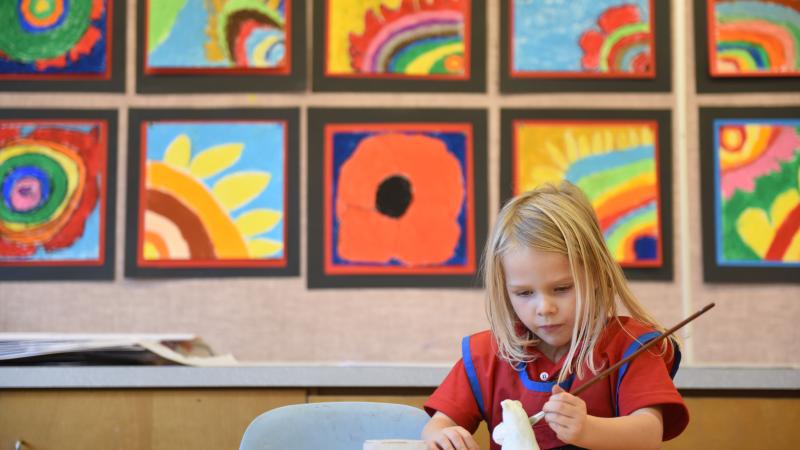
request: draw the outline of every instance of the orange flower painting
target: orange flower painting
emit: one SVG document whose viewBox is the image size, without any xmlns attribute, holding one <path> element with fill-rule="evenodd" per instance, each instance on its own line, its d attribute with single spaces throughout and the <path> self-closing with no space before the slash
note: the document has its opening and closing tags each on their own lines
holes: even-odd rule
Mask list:
<svg viewBox="0 0 800 450">
<path fill-rule="evenodd" d="M 329 125 L 325 127 L 326 144 L 325 161 L 325 272 L 329 274 L 461 274 L 474 272 L 474 226 L 470 213 L 472 201 L 471 170 L 471 127 L 467 125 L 445 124 L 364 124 L 360 125 Z"/>
</svg>

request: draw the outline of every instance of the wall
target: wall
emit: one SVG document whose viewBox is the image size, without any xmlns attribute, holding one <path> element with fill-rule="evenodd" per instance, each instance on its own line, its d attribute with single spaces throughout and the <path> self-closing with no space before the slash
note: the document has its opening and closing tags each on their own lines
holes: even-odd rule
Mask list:
<svg viewBox="0 0 800 450">
<path fill-rule="evenodd" d="M 702 280 L 698 131 L 698 106 L 729 106 L 800 105 L 799 93 L 710 95 L 695 95 L 691 11 L 689 0 L 673 0 L 673 92 L 650 94 L 545 94 L 501 95 L 498 88 L 499 34 L 499 1 L 488 1 L 488 89 L 486 94 L 388 94 L 318 93 L 202 95 L 135 95 L 135 0 L 128 0 L 127 83 L 125 94 L 0 93 L 0 108 L 114 108 L 119 110 L 117 224 L 124 224 L 126 183 L 125 172 L 128 107 L 301 107 L 301 276 L 296 278 L 135 281 L 123 278 L 124 231 L 118 226 L 116 249 L 116 277 L 114 282 L 5 282 L 0 285 L 0 332 L 189 332 L 201 335 L 219 352 L 230 352 L 243 361 L 380 361 L 448 364 L 458 357 L 460 336 L 485 328 L 481 291 L 454 289 L 370 289 L 310 290 L 305 289 L 306 125 L 307 107 L 449 107 L 483 108 L 489 111 L 489 209 L 492 215 L 498 210 L 500 110 L 505 107 L 548 108 L 665 108 L 673 110 L 673 215 L 675 276 L 672 282 L 632 282 L 634 292 L 662 323 L 672 324 L 711 301 L 718 306 L 684 332 L 686 361 L 690 364 L 753 365 L 780 366 L 800 364 L 798 353 L 784 351 L 800 341 L 800 288 L 796 285 L 706 285 Z"/>
</svg>

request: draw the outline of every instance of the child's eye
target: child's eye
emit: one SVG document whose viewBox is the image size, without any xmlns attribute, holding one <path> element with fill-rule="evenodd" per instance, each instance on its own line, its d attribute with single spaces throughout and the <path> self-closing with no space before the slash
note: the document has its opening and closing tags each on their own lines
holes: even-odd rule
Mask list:
<svg viewBox="0 0 800 450">
<path fill-rule="evenodd" d="M 515 295 L 523 297 L 525 297 L 533 295 L 533 291 L 529 290 L 522 290 L 524 291 L 519 291 L 515 293 Z"/>
<path fill-rule="evenodd" d="M 570 285 L 566 285 L 568 286 L 560 286 L 555 288 L 555 291 L 558 292 L 566 292 L 570 290 L 572 286 Z"/>
</svg>

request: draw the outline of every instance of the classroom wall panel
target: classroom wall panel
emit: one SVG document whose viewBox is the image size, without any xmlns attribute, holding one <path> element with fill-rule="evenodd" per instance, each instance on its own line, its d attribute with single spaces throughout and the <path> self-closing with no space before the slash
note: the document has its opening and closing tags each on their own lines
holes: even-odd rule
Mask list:
<svg viewBox="0 0 800 450">
<path fill-rule="evenodd" d="M 799 341 L 800 291 L 797 284 L 706 284 L 702 277 L 702 261 L 698 132 L 697 110 L 701 106 L 771 106 L 800 104 L 799 92 L 767 93 L 695 94 L 691 6 L 689 0 L 672 0 L 673 84 L 671 93 L 545 93 L 504 95 L 499 92 L 499 2 L 487 1 L 487 91 L 483 93 L 323 93 L 307 91 L 291 93 L 248 93 L 184 95 L 135 93 L 136 0 L 127 0 L 126 93 L 114 94 L 11 92 L 0 94 L 0 108 L 99 108 L 119 110 L 117 205 L 117 224 L 124 224 L 129 210 L 125 202 L 128 108 L 196 108 L 201 109 L 258 107 L 265 108 L 300 107 L 300 277 L 281 278 L 244 278 L 173 280 L 135 280 L 123 278 L 125 231 L 117 228 L 116 277 L 112 282 L 0 282 L 0 332 L 187 332 L 199 334 L 220 353 L 231 353 L 245 361 L 389 362 L 450 363 L 459 357 L 459 338 L 487 327 L 480 290 L 455 288 L 329 289 L 306 289 L 307 155 L 307 110 L 311 107 L 377 108 L 386 106 L 430 108 L 436 107 L 485 109 L 488 113 L 488 190 L 490 223 L 499 206 L 500 109 L 505 108 L 615 108 L 672 110 L 673 229 L 674 278 L 670 281 L 632 282 L 632 290 L 663 324 L 672 325 L 709 302 L 716 301 L 718 306 L 683 332 L 685 364 L 788 366 L 800 364 L 798 353 L 790 350 Z M 306 24 L 312 24 L 310 7 Z"/>
</svg>

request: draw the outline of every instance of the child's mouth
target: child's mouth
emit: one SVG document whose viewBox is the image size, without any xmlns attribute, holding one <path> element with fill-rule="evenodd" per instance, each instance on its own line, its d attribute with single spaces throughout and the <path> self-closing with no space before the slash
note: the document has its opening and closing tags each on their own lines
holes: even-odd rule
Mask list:
<svg viewBox="0 0 800 450">
<path fill-rule="evenodd" d="M 539 330 L 547 333 L 552 333 L 561 327 L 561 325 L 547 325 L 545 326 L 541 326 L 540 325 Z"/>
</svg>

